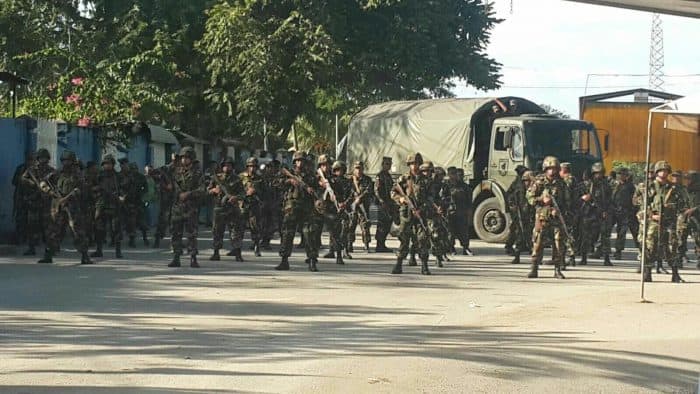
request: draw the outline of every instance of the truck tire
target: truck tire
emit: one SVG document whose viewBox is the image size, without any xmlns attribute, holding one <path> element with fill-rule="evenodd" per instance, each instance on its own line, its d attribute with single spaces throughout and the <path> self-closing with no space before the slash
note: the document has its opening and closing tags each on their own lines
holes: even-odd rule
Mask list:
<svg viewBox="0 0 700 394">
<path fill-rule="evenodd" d="M 509 233 L 509 219 L 500 205 L 497 197 L 491 197 L 481 202 L 477 207 L 474 213 L 474 217 L 473 224 L 476 235 L 482 240 L 489 243 L 502 243 L 506 241 Z"/>
</svg>

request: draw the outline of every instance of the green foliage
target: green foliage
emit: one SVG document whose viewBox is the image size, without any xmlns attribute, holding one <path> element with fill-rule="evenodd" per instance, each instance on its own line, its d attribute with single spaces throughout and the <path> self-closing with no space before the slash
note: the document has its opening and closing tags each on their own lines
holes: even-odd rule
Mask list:
<svg viewBox="0 0 700 394">
<path fill-rule="evenodd" d="M 647 163 L 640 162 L 614 161 L 611 170 L 617 171 L 621 168 L 626 167 L 630 172 L 632 176 L 635 183 L 642 182 L 644 181 L 646 172 L 645 168 Z"/>
<path fill-rule="evenodd" d="M 540 107 L 544 109 L 547 114 L 555 115 L 563 119 L 570 119 L 571 117 L 570 115 L 566 113 L 547 104 L 539 104 Z"/>
</svg>

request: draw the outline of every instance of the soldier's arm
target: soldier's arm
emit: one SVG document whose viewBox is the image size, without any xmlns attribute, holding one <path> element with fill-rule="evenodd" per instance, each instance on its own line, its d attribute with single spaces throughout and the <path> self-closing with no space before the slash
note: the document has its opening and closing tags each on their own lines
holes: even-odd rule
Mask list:
<svg viewBox="0 0 700 394">
<path fill-rule="evenodd" d="M 380 205 L 385 205 L 386 203 L 382 197 L 381 192 L 381 176 L 377 175 L 374 181 L 374 191 L 375 197 L 377 201 Z"/>
<path fill-rule="evenodd" d="M 540 195 L 539 189 L 539 185 L 537 181 L 534 181 L 531 186 L 530 186 L 526 192 L 526 199 L 529 205 L 533 206 L 537 206 L 539 202 Z"/>
</svg>

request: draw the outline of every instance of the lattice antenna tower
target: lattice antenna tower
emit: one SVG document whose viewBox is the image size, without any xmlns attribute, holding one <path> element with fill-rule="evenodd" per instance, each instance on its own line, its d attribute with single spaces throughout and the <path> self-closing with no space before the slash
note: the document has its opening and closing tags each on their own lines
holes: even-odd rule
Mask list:
<svg viewBox="0 0 700 394">
<path fill-rule="evenodd" d="M 663 91 L 664 79 L 663 66 L 664 68 L 664 52 L 663 29 L 661 17 L 660 15 L 655 13 L 652 17 L 651 37 L 650 44 L 649 67 L 649 88 L 654 90 Z"/>
</svg>

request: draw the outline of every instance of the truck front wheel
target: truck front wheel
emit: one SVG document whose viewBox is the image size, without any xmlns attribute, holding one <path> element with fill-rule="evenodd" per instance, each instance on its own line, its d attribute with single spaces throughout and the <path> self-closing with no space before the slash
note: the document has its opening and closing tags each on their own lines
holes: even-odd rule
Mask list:
<svg viewBox="0 0 700 394">
<path fill-rule="evenodd" d="M 502 243 L 506 241 L 509 231 L 508 218 L 496 197 L 492 197 L 485 200 L 478 205 L 474 213 L 474 229 L 477 236 L 482 240 L 491 243 Z"/>
</svg>

